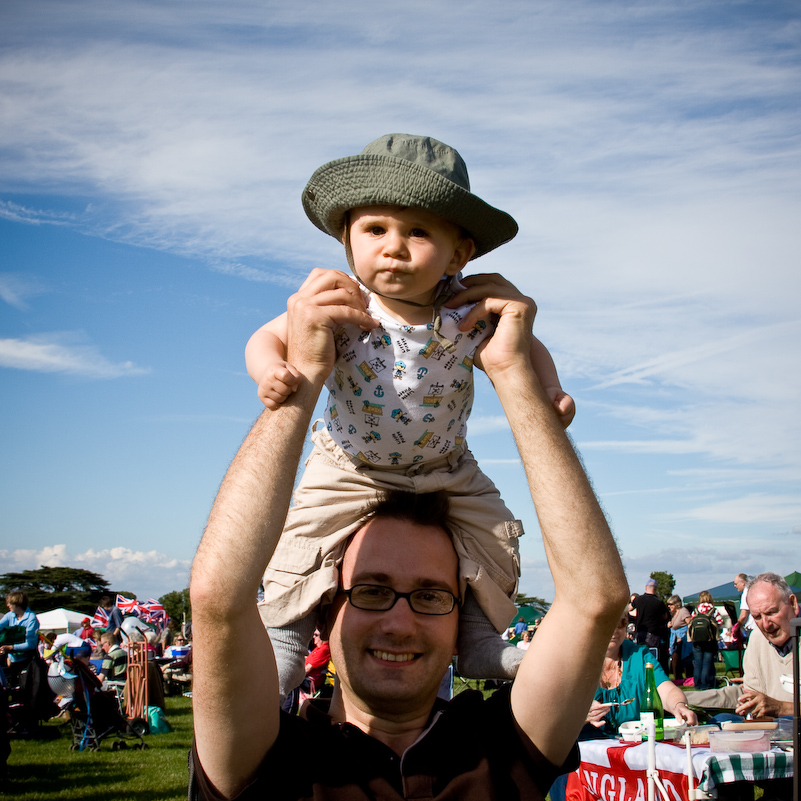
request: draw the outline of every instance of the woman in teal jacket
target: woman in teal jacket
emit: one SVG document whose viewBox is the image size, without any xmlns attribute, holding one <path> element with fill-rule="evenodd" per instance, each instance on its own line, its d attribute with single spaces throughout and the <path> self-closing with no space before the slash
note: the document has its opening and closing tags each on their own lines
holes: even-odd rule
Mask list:
<svg viewBox="0 0 801 801">
<path fill-rule="evenodd" d="M 645 667 L 647 662 L 653 662 L 657 688 L 666 716 L 673 716 L 680 722 L 685 722 L 689 725 L 697 725 L 696 715 L 689 709 L 684 692 L 671 681 L 648 648 L 626 639 L 627 618 L 623 617 L 616 628 L 608 647 L 597 691 L 586 721 L 598 731 L 596 736 L 615 735 L 622 722 L 639 719 L 641 702 L 645 689 Z M 629 699 L 633 699 L 629 704 L 622 704 Z M 592 730 L 588 729 L 591 737 Z"/>
</svg>

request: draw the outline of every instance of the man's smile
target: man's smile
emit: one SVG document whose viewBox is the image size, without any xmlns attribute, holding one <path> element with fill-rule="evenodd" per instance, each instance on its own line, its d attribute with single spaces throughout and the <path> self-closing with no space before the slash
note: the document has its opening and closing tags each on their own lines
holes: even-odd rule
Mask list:
<svg viewBox="0 0 801 801">
<path fill-rule="evenodd" d="M 407 653 L 400 653 L 398 654 L 385 651 L 369 649 L 371 654 L 378 659 L 391 662 L 407 662 L 418 658 L 421 654 Z"/>
</svg>

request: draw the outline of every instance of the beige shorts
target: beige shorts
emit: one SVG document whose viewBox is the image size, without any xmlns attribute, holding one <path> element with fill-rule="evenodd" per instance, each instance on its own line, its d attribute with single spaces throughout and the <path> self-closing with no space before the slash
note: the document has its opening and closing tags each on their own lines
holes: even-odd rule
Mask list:
<svg viewBox="0 0 801 801">
<path fill-rule="evenodd" d="M 338 568 L 347 540 L 364 518 L 364 510 L 383 490 L 394 489 L 423 493 L 444 490 L 450 494 L 451 518 L 455 546 L 460 562 L 460 583 L 462 595 L 468 584 L 485 614 L 500 633 L 516 613 L 515 601 L 520 571 L 518 539 L 524 533 L 521 522 L 513 518 L 492 482 L 480 470 L 472 454 L 467 449 L 421 465 L 391 469 L 377 469 L 355 463 L 333 441 L 323 426 L 312 434 L 314 446 L 293 499 L 280 541 L 264 574 L 264 600 L 258 604 L 263 621 L 267 627 L 283 627 L 307 615 L 322 602 L 332 601 L 338 586 Z"/>
</svg>

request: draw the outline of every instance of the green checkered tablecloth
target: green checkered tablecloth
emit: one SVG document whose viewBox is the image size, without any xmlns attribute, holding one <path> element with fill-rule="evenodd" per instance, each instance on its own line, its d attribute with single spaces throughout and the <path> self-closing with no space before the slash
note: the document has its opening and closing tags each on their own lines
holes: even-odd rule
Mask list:
<svg viewBox="0 0 801 801">
<path fill-rule="evenodd" d="M 773 751 L 750 753 L 710 753 L 698 785 L 701 790 L 710 792 L 722 784 L 740 781 L 762 781 L 770 779 L 792 777 L 793 762 L 791 752 Z"/>
</svg>

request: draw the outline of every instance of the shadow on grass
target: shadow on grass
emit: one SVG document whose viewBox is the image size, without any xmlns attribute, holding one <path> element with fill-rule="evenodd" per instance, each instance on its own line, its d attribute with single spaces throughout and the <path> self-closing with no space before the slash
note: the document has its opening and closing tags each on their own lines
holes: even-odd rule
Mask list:
<svg viewBox="0 0 801 801">
<path fill-rule="evenodd" d="M 184 798 L 186 793 L 186 777 L 153 776 L 151 780 L 144 780 L 143 772 L 149 772 L 147 764 L 126 764 L 120 760 L 100 762 L 96 757 L 107 754 L 92 754 L 96 759 L 86 759 L 83 764 L 10 765 L 4 789 L 8 795 L 22 801 L 38 799 L 68 799 L 72 801 L 96 801 L 100 797 L 112 799 L 133 799 L 137 801 L 162 801 L 173 798 Z M 74 754 L 79 759 L 90 754 Z"/>
</svg>

